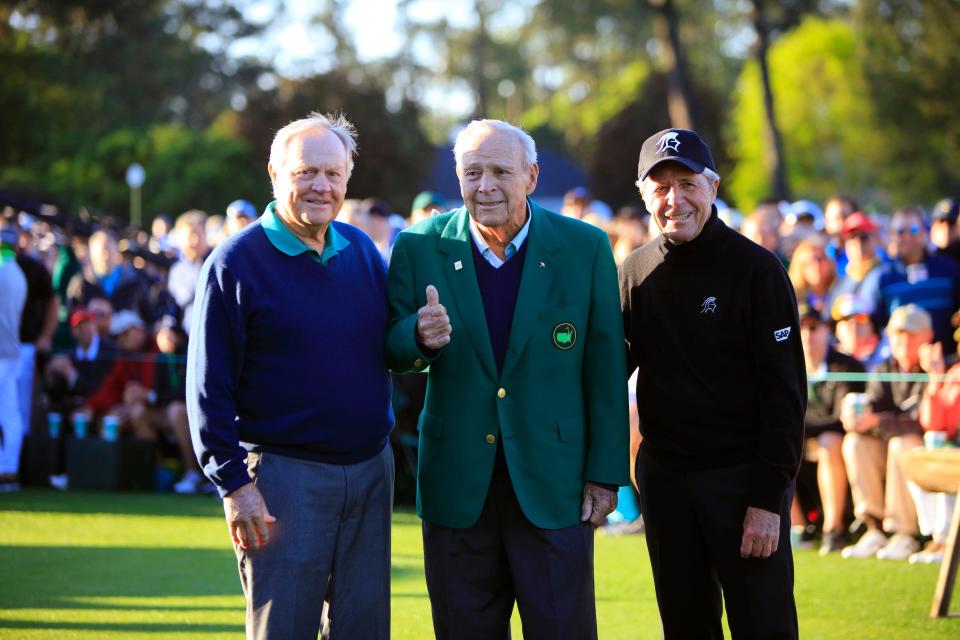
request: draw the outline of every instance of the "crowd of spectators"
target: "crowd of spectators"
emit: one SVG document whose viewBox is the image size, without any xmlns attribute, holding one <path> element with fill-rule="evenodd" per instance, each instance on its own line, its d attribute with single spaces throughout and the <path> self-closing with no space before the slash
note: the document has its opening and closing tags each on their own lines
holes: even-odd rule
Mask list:
<svg viewBox="0 0 960 640">
<path fill-rule="evenodd" d="M 811 545 L 818 531 L 821 552 L 935 563 L 940 559 L 952 504 L 945 494 L 928 495 L 903 477 L 898 456 L 914 447 L 957 445 L 960 416 L 960 364 L 955 364 L 960 310 L 960 203 L 946 198 L 927 212 L 919 207 L 900 207 L 887 216 L 865 212 L 853 199 L 837 195 L 820 206 L 812 201 L 764 202 L 746 216 L 717 201 L 719 218 L 780 257 L 796 290 L 809 383 L 806 459 L 815 470 L 813 500 L 796 499 L 793 511 L 794 544 Z M 260 208 L 242 199 L 229 204 L 220 216 L 193 209 L 176 217 L 156 216 L 148 232 L 125 229 L 106 218 L 97 222 L 60 216 L 48 206 L 25 207 L 9 199 L 0 223 L 9 263 L 14 256 L 28 286 L 19 328 L 17 399 L 22 432 L 46 431 L 51 413 L 61 417 L 61 441 L 77 420 L 89 425 L 89 434 L 150 440 L 180 471 L 172 490 L 188 494 L 206 489 L 192 452 L 184 403 L 185 354 L 196 282 L 204 260 L 218 243 L 258 217 Z M 615 212 L 580 186 L 564 196 L 561 213 L 593 223 L 607 232 L 618 263 L 659 232 L 642 206 L 627 206 Z M 347 200 L 338 219 L 358 227 L 371 236 L 387 263 L 397 234 L 407 226 L 456 204 L 425 191 L 416 197 L 408 215 L 400 215 L 381 199 Z M 422 376 L 398 377 L 395 400 L 397 441 L 410 443 L 422 401 Z M 17 488 L 17 468 L 0 470 L 0 489 Z M 68 484 L 61 465 L 50 481 L 62 489 Z M 5 448 L 16 437 L 3 419 Z M 107 434 L 104 424 L 119 425 L 117 434 Z M 869 380 L 867 372 L 895 374 Z M 408 473 L 414 469 L 405 451 Z"/>
</svg>

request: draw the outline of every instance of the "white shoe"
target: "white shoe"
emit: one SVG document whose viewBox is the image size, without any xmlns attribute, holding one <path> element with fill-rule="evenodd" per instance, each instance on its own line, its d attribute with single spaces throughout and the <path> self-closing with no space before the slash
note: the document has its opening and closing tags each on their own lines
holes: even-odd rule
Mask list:
<svg viewBox="0 0 960 640">
<path fill-rule="evenodd" d="M 911 536 L 903 534 L 894 534 L 890 539 L 886 546 L 879 550 L 876 555 L 878 559 L 891 560 L 905 560 L 915 553 L 919 550 L 919 543 Z"/>
<path fill-rule="evenodd" d="M 196 494 L 202 482 L 202 476 L 196 470 L 188 470 L 178 482 L 173 485 L 174 492 L 178 494 Z"/>
<path fill-rule="evenodd" d="M 842 558 L 865 558 L 874 556 L 887 545 L 887 538 L 882 532 L 876 529 L 868 529 L 856 544 L 845 547 L 841 552 Z"/>
<path fill-rule="evenodd" d="M 908 560 L 910 564 L 940 564 L 944 556 L 944 544 L 933 541 L 930 541 L 923 549 L 909 556 Z"/>
</svg>

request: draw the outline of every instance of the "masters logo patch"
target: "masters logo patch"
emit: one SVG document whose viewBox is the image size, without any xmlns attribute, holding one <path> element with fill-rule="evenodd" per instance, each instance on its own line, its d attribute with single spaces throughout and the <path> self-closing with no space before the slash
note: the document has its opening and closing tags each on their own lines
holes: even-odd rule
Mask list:
<svg viewBox="0 0 960 640">
<path fill-rule="evenodd" d="M 554 345 L 561 350 L 569 350 L 575 345 L 576 339 L 576 329 L 573 324 L 567 322 L 563 322 L 556 325 L 553 330 L 552 334 Z"/>
</svg>

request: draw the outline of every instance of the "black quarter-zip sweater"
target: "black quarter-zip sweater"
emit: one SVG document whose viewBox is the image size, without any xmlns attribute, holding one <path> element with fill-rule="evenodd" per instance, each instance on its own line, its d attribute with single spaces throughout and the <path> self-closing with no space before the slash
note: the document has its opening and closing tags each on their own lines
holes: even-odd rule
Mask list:
<svg viewBox="0 0 960 640">
<path fill-rule="evenodd" d="M 700 234 L 690 242 L 674 245 L 661 236 L 629 255 L 620 269 L 620 283 L 629 372 L 639 367 L 636 391 L 645 454 L 683 471 L 749 464 L 751 481 L 747 491 L 748 505 L 779 513 L 783 497 L 800 464 L 807 394 L 804 358 L 800 339 L 796 300 L 790 281 L 778 257 L 729 228 L 717 217 L 715 208 Z"/>
</svg>

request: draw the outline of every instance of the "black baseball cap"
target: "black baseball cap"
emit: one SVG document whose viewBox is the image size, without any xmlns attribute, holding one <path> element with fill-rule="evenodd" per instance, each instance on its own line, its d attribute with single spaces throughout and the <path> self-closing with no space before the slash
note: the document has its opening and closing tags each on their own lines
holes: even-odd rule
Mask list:
<svg viewBox="0 0 960 640">
<path fill-rule="evenodd" d="M 638 178 L 643 181 L 655 167 L 664 162 L 671 161 L 680 163 L 696 173 L 702 173 L 706 167 L 716 172 L 716 166 L 710 148 L 694 131 L 682 129 L 671 128 L 659 132 L 649 137 L 642 145 L 638 167 Z"/>
</svg>

